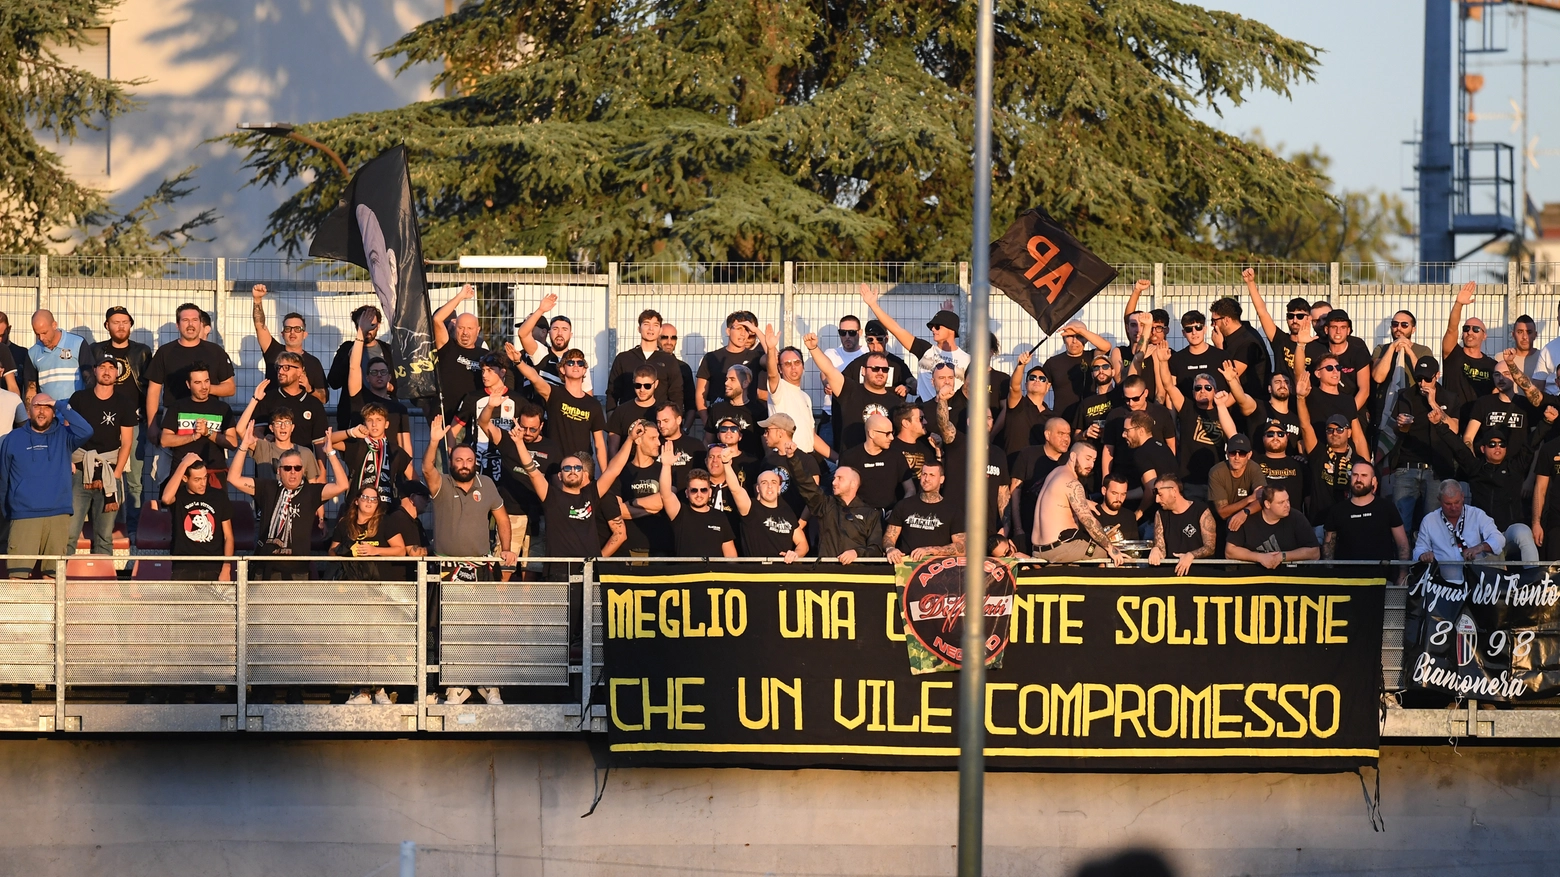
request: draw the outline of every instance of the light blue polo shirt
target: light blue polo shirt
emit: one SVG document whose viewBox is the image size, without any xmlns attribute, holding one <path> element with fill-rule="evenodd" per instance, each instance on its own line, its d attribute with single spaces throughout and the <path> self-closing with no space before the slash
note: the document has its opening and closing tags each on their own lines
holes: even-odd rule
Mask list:
<svg viewBox="0 0 1560 877">
<path fill-rule="evenodd" d="M 29 357 L 38 372 L 38 389 L 58 401 L 68 400 L 72 394 L 85 386 L 80 370 L 80 352 L 84 345 L 84 339 L 70 332 L 62 332 L 59 343 L 51 350 L 38 341 L 29 348 Z"/>
</svg>

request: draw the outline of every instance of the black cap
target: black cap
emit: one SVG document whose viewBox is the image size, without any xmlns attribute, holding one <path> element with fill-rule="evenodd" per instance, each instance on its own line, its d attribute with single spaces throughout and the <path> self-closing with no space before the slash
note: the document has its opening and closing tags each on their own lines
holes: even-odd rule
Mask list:
<svg viewBox="0 0 1560 877">
<path fill-rule="evenodd" d="M 1248 453 L 1252 451 L 1252 445 L 1248 436 L 1243 433 L 1236 433 L 1230 436 L 1226 443 L 1226 452 L 1243 451 Z"/>
<path fill-rule="evenodd" d="M 1350 418 L 1342 414 L 1333 414 L 1327 418 L 1325 426 L 1338 426 L 1346 429 L 1350 427 Z"/>
<path fill-rule="evenodd" d="M 866 336 L 877 337 L 887 337 L 889 333 L 883 323 L 878 320 L 874 319 L 869 321 L 865 324 L 864 333 Z"/>
<path fill-rule="evenodd" d="M 427 498 L 431 498 L 430 491 L 426 484 L 418 480 L 402 479 L 397 487 L 399 495 L 403 497 L 412 496 L 419 496 Z"/>
<path fill-rule="evenodd" d="M 1434 380 L 1439 372 L 1439 362 L 1432 356 L 1423 356 L 1418 359 L 1413 370 L 1415 380 Z"/>
<path fill-rule="evenodd" d="M 105 324 L 113 315 L 124 315 L 128 317 L 132 325 L 134 325 L 134 319 L 126 307 L 122 306 L 114 306 L 107 309 L 105 316 Z"/>
<path fill-rule="evenodd" d="M 126 361 L 121 356 L 111 351 L 107 351 L 100 354 L 97 362 L 94 366 L 108 363 L 118 365 Z"/>
<path fill-rule="evenodd" d="M 950 310 L 939 310 L 926 325 L 928 329 L 934 329 L 940 326 L 950 328 L 957 336 L 960 326 L 960 318 L 956 313 Z"/>
<path fill-rule="evenodd" d="M 1326 316 L 1326 320 L 1328 324 L 1336 322 L 1346 323 L 1352 326 L 1352 322 L 1347 311 L 1340 308 L 1333 308 Z"/>
<path fill-rule="evenodd" d="M 1482 446 L 1487 446 L 1489 441 L 1495 439 L 1499 439 L 1504 444 L 1510 446 L 1509 434 L 1505 427 L 1501 426 L 1493 426 L 1486 430 L 1480 430 L 1478 440 L 1478 444 Z"/>
</svg>

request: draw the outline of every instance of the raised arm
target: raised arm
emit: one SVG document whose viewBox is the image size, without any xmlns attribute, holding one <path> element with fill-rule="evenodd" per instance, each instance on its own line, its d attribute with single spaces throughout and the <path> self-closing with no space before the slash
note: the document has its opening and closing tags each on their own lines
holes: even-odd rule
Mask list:
<svg viewBox="0 0 1560 877">
<path fill-rule="evenodd" d="M 1073 320 L 1063 326 L 1059 333 L 1063 335 L 1075 335 L 1081 338 L 1097 350 L 1109 352 L 1113 347 L 1101 336 L 1089 330 L 1081 320 Z"/>
<path fill-rule="evenodd" d="M 732 460 L 735 455 L 733 449 L 725 446 L 721 451 L 723 465 L 727 473 L 726 482 L 727 489 L 731 492 L 732 498 L 739 515 L 747 515 L 752 507 L 752 499 L 731 467 Z"/>
<path fill-rule="evenodd" d="M 661 467 L 658 486 L 663 509 L 669 519 L 674 520 L 679 514 L 681 510 L 680 502 L 673 487 L 672 475 L 673 461 L 676 456 L 676 448 L 672 441 L 666 441 L 663 445 L 661 456 Z"/>
<path fill-rule="evenodd" d="M 1006 405 L 1008 409 L 1016 408 L 1020 403 L 1026 394 L 1025 386 L 1027 365 L 1032 360 L 1033 350 L 1018 354 L 1014 368 L 1010 376 Z"/>
<path fill-rule="evenodd" d="M 1238 364 L 1226 359 L 1219 367 L 1220 374 L 1224 377 L 1234 402 L 1234 407 L 1241 412 L 1243 416 L 1249 416 L 1255 412 L 1257 407 L 1256 401 L 1245 390 L 1240 381 L 1240 377 L 1244 370 L 1244 364 Z"/>
<path fill-rule="evenodd" d="M 1270 342 L 1276 340 L 1279 333 L 1279 329 L 1272 317 L 1255 281 L 1255 273 L 1253 268 L 1248 267 L 1242 270 L 1242 279 L 1245 285 L 1263 329 Z"/>
<path fill-rule="evenodd" d="M 803 339 L 804 345 L 808 350 L 821 373 L 825 384 L 831 393 L 837 396 L 842 392 L 845 380 L 843 373 L 833 364 L 821 349 L 816 333 L 807 333 Z"/>
<path fill-rule="evenodd" d="M 262 379 L 257 385 L 250 400 L 236 422 L 234 428 L 238 435 L 248 435 L 252 427 L 254 413 L 260 401 L 262 401 L 268 389 L 269 379 Z"/>
<path fill-rule="evenodd" d="M 1318 444 L 1318 438 L 1310 421 L 1307 401 L 1310 391 L 1310 373 L 1303 368 L 1296 368 L 1292 394 L 1301 431 L 1301 447 L 1304 453 L 1310 454 Z"/>
<path fill-rule="evenodd" d="M 254 449 L 256 442 L 253 433 L 253 424 L 251 423 L 245 433 L 242 441 L 234 454 L 228 470 L 228 481 L 231 486 L 243 493 L 251 496 L 255 495 L 255 483 L 253 478 L 243 475 L 243 471 L 246 455 Z"/>
<path fill-rule="evenodd" d="M 269 349 L 273 341 L 274 337 L 266 325 L 263 299 L 267 292 L 267 288 L 264 284 L 258 283 L 252 287 L 251 292 L 253 301 L 252 312 L 252 317 L 258 345 L 263 357 L 265 351 Z"/>
<path fill-rule="evenodd" d="M 552 385 L 541 377 L 540 373 L 532 366 L 527 357 L 521 357 L 514 364 L 523 376 L 544 400 L 550 400 Z"/>
<path fill-rule="evenodd" d="M 325 455 L 329 462 L 331 479 L 322 489 L 322 501 L 328 501 L 348 490 L 350 486 L 350 480 L 339 454 L 332 446 L 331 428 L 326 426 L 324 443 L 326 448 Z"/>
<path fill-rule="evenodd" d="M 1459 324 L 1462 319 L 1463 308 L 1473 302 L 1476 285 L 1475 281 L 1468 281 L 1460 289 L 1449 312 L 1447 327 L 1442 339 L 1442 355 L 1443 359 L 1459 346 L 1460 340 Z"/>
<path fill-rule="evenodd" d="M 772 324 L 766 324 L 760 340 L 765 351 L 766 367 L 768 378 L 768 389 L 771 394 L 775 393 L 778 389 L 782 379 L 780 374 L 778 359 L 779 355 L 777 334 Z"/>
<path fill-rule="evenodd" d="M 533 355 L 538 347 L 537 343 L 534 337 L 534 332 L 543 315 L 557 305 L 558 295 L 551 293 L 544 295 L 537 307 L 516 330 L 522 347 L 527 356 Z"/>
<path fill-rule="evenodd" d="M 429 441 L 423 457 L 422 466 L 422 472 L 431 496 L 437 494 L 442 483 L 442 475 L 437 466 L 437 456 L 438 450 L 443 444 L 447 430 L 444 424 L 442 415 L 436 414 L 429 423 Z"/>
<path fill-rule="evenodd" d="M 445 346 L 449 340 L 449 335 L 446 323 L 454 314 L 459 305 L 465 301 L 475 297 L 476 293 L 474 286 L 469 283 L 463 285 L 459 291 L 433 314 L 433 320 L 434 340 L 436 349 Z"/>
<path fill-rule="evenodd" d="M 1155 350 L 1153 357 L 1155 376 L 1155 385 L 1161 396 L 1161 403 L 1174 410 L 1179 411 L 1186 402 L 1185 396 L 1170 375 L 1168 363 L 1170 356 L 1170 351 L 1168 347 L 1160 347 Z"/>
<path fill-rule="evenodd" d="M 601 476 L 597 480 L 597 486 L 598 494 L 606 494 L 610 489 L 625 467 L 632 455 L 638 438 L 644 431 L 644 425 L 637 424 L 631 428 L 629 439 L 623 442 L 621 446 L 602 470 Z"/>
<path fill-rule="evenodd" d="M 909 352 L 916 340 L 915 336 L 906 330 L 882 308 L 879 301 L 881 295 L 864 282 L 860 284 L 859 293 L 862 300 L 884 326 L 901 344 Z"/>
<path fill-rule="evenodd" d="M 183 456 L 165 484 L 161 496 L 161 500 L 164 506 L 172 505 L 179 487 L 189 467 L 201 459 L 200 455 L 190 451 Z"/>
<path fill-rule="evenodd" d="M 362 391 L 364 385 L 363 362 L 363 349 L 365 343 L 361 326 L 356 326 L 354 339 L 349 353 L 348 372 L 345 389 L 348 398 L 355 396 Z"/>
<path fill-rule="evenodd" d="M 1138 306 L 1142 293 L 1151 287 L 1152 281 L 1146 278 L 1136 280 L 1123 311 L 1123 328 L 1130 338 L 1131 326 L 1130 316 L 1139 310 Z M 1139 341 L 1146 344 L 1146 336 L 1140 336 Z"/>
</svg>

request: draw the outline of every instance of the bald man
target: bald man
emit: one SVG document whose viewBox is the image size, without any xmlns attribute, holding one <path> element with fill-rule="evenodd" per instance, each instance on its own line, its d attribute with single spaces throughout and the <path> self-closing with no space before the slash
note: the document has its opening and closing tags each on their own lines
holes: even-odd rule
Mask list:
<svg viewBox="0 0 1560 877">
<path fill-rule="evenodd" d="M 1485 323 L 1477 317 L 1469 316 L 1463 320 L 1464 308 L 1474 303 L 1476 283 L 1470 280 L 1461 287 L 1450 310 L 1448 324 L 1442 340 L 1442 381 L 1445 386 L 1455 391 L 1461 406 L 1456 413 L 1460 423 L 1467 423 L 1474 401 L 1492 393 L 1495 385 L 1495 359 L 1481 351 L 1487 335 Z"/>
<path fill-rule="evenodd" d="M 787 471 L 789 481 L 798 486 L 808 508 L 818 525 L 820 558 L 835 557 L 846 565 L 861 557 L 884 556 L 882 516 L 878 511 L 862 501 L 858 494 L 863 482 L 861 475 L 849 466 L 842 465 L 837 468 L 832 480 L 833 496 L 826 495 L 807 475 L 800 462 L 805 455 L 799 454 L 793 441 L 785 437 L 776 445 L 775 452 Z"/>
<path fill-rule="evenodd" d="M 468 283 L 434 313 L 433 322 L 439 380 L 444 402 L 444 417 L 447 422 L 453 421 L 463 400 L 481 386 L 480 363 L 486 349 L 481 340 L 480 324 L 475 314 L 465 313 L 455 316 L 456 309 L 463 303 L 476 298 L 475 286 Z M 454 333 L 449 331 L 453 322 Z"/>
<path fill-rule="evenodd" d="M 41 309 L 34 313 L 31 322 L 37 340 L 28 351 L 30 359 L 37 371 L 36 385 L 30 388 L 29 397 L 35 392 L 42 392 L 56 399 L 68 399 L 76 392 L 85 387 L 80 370 L 80 355 L 85 342 L 83 338 L 60 329 L 51 310 Z"/>
<path fill-rule="evenodd" d="M 845 449 L 840 456 L 840 465 L 849 467 L 861 475 L 862 484 L 859 493 L 860 499 L 885 515 L 903 498 L 915 495 L 915 475 L 904 453 L 891 451 L 895 437 L 891 421 L 884 414 L 872 413 L 865 419 L 864 427 L 866 432 L 864 444 Z"/>
</svg>

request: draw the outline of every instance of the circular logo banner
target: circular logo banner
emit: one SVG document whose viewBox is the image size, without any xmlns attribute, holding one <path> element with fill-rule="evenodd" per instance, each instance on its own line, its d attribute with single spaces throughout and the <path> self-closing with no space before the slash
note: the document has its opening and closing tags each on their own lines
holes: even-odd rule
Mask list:
<svg viewBox="0 0 1560 877">
<path fill-rule="evenodd" d="M 964 576 L 966 566 L 965 557 L 934 557 L 922 562 L 911 571 L 906 582 L 903 602 L 906 628 L 919 643 L 940 660 L 956 668 L 962 664 L 965 611 Z M 983 620 L 984 659 L 988 665 L 1000 657 L 1007 644 L 1016 583 L 1011 568 L 1000 560 L 988 558 L 983 562 L 986 593 Z"/>
</svg>

